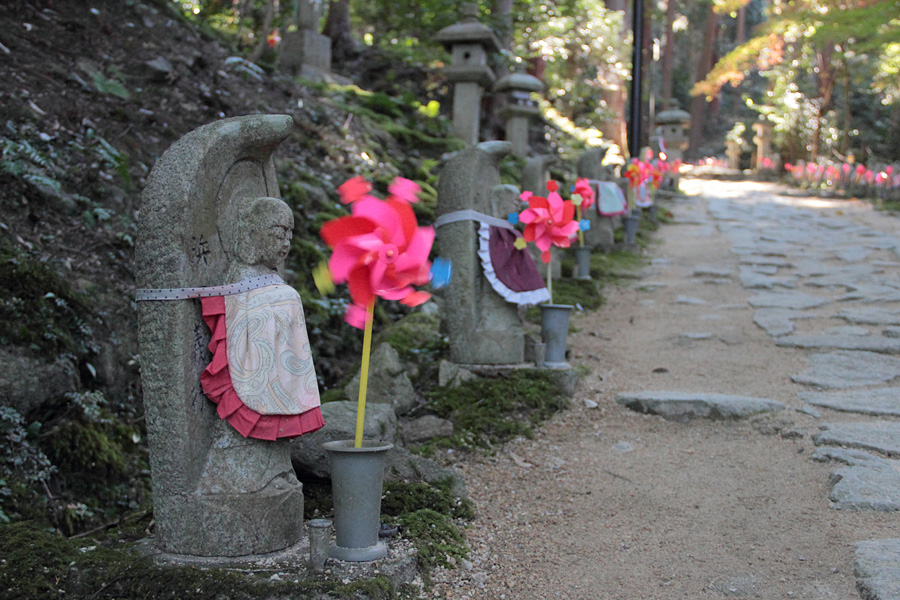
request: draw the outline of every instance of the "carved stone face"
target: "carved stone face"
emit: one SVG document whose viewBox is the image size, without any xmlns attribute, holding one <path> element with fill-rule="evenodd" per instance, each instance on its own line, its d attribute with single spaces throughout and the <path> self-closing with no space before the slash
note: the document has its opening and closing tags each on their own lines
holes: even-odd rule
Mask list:
<svg viewBox="0 0 900 600">
<path fill-rule="evenodd" d="M 274 198 L 256 198 L 244 213 L 241 225 L 241 233 L 236 241 L 238 258 L 248 265 L 263 265 L 275 271 L 281 268 L 289 251 L 293 227 L 293 215 L 290 209 L 282 200 Z"/>
<path fill-rule="evenodd" d="M 284 202 L 267 202 L 275 199 L 267 199 L 259 202 L 254 213 L 259 218 L 255 222 L 251 235 L 257 254 L 257 262 L 276 271 L 282 267 L 289 251 L 292 237 L 293 223 L 293 216 L 290 210 Z"/>
</svg>

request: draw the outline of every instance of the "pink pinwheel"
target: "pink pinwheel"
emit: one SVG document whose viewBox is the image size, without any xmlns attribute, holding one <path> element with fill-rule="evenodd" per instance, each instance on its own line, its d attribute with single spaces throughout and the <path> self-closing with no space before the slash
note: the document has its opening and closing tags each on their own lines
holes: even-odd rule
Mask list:
<svg viewBox="0 0 900 600">
<path fill-rule="evenodd" d="M 529 203 L 529 207 L 521 212 L 519 216 L 519 221 L 525 224 L 524 238 L 528 243 L 533 241 L 542 253 L 541 258 L 544 263 L 549 263 L 551 258 L 550 251 L 550 246 L 567 247 L 571 245 L 571 239 L 579 230 L 580 226 L 578 222 L 574 220 L 575 208 L 571 201 L 564 201 L 557 192 L 558 184 L 554 181 L 547 181 L 547 188 L 549 193 L 546 198 L 523 192 L 521 198 Z"/>
<path fill-rule="evenodd" d="M 334 250 L 328 264 L 335 283 L 347 282 L 352 301 L 345 317 L 348 323 L 361 329 L 365 325 L 367 309 L 377 296 L 390 300 L 398 300 L 408 306 L 417 306 L 430 298 L 430 294 L 415 290 L 412 286 L 428 283 L 430 266 L 428 257 L 434 238 L 434 229 L 430 227 L 419 227 L 410 204 L 418 190 L 418 186 L 409 180 L 395 179 L 390 189 L 391 194 L 385 202 L 367 194 L 371 187 L 362 178 L 354 178 L 339 188 L 343 202 L 352 203 L 352 214 L 325 223 L 320 232 L 323 239 Z"/>
<path fill-rule="evenodd" d="M 594 191 L 590 184 L 586 178 L 578 178 L 576 181 L 572 191 L 573 195 L 577 195 L 581 197 L 581 202 L 578 206 L 581 210 L 585 210 L 591 207 L 594 202 Z"/>
</svg>

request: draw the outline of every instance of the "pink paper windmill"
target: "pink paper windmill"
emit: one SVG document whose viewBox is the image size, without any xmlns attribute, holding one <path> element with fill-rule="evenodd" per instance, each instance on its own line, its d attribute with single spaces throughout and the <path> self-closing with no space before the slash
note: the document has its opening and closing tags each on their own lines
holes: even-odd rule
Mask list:
<svg viewBox="0 0 900 600">
<path fill-rule="evenodd" d="M 557 192 L 558 184 L 554 181 L 547 181 L 547 188 L 549 192 L 547 197 L 534 196 L 529 192 L 525 192 L 519 197 L 528 202 L 529 207 L 521 212 L 519 216 L 519 221 L 525 224 L 524 238 L 528 243 L 533 241 L 542 253 L 541 258 L 544 263 L 549 263 L 551 259 L 550 248 L 553 245 L 560 247 L 569 247 L 580 226 L 578 222 L 574 220 L 575 208 L 571 201 L 564 201 Z"/>
<path fill-rule="evenodd" d="M 578 206 L 582 211 L 586 210 L 592 206 L 594 201 L 594 192 L 587 178 L 578 178 L 576 181 L 572 191 L 573 195 L 577 195 L 581 197 L 581 202 Z"/>
<path fill-rule="evenodd" d="M 346 321 L 357 328 L 364 328 L 367 317 L 367 309 L 377 296 L 389 300 L 397 300 L 408 306 L 418 306 L 431 298 L 429 293 L 415 290 L 412 286 L 429 283 L 431 263 L 428 258 L 434 238 L 434 227 L 419 227 L 410 203 L 417 202 L 418 185 L 406 179 L 396 178 L 389 187 L 390 196 L 384 202 L 370 195 L 371 187 L 362 177 L 355 177 L 338 188 L 343 203 L 352 205 L 350 216 L 341 217 L 325 223 L 320 232 L 323 239 L 333 250 L 328 266 L 335 283 L 347 282 L 352 301 L 345 316 Z"/>
</svg>

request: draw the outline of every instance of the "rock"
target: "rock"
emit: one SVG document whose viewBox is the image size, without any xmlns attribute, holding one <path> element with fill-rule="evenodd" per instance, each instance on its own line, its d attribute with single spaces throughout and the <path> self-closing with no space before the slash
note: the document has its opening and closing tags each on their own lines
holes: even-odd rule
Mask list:
<svg viewBox="0 0 900 600">
<path fill-rule="evenodd" d="M 753 269 L 745 268 L 741 268 L 740 273 L 740 280 L 743 287 L 749 289 L 771 289 L 776 286 L 787 288 L 793 288 L 797 278 L 794 276 L 773 276 L 762 274 Z"/>
<path fill-rule="evenodd" d="M 730 278 L 732 271 L 731 269 L 707 265 L 695 267 L 692 273 L 692 277 Z"/>
<path fill-rule="evenodd" d="M 789 334 L 794 331 L 793 319 L 806 319 L 815 317 L 816 315 L 810 312 L 802 312 L 781 308 L 762 308 L 755 311 L 753 317 L 754 322 L 771 336 L 776 337 Z"/>
<path fill-rule="evenodd" d="M 900 422 L 881 422 L 863 423 L 838 423 L 822 424 L 822 431 L 814 436 L 813 440 L 816 445 L 828 445 L 876 451 L 888 456 L 900 456 Z"/>
<path fill-rule="evenodd" d="M 861 262 L 871 254 L 871 250 L 862 246 L 849 246 L 834 253 L 836 257 L 846 262 Z"/>
<path fill-rule="evenodd" d="M 330 478 L 330 468 L 327 453 L 322 447 L 325 442 L 348 439 L 353 439 L 355 435 L 357 412 L 357 401 L 338 401 L 322 404 L 321 409 L 325 426 L 318 431 L 295 438 L 291 442 L 290 457 L 295 469 L 299 472 L 320 478 Z M 392 407 L 388 404 L 367 404 L 363 434 L 364 439 L 375 439 L 392 443 L 396 441 L 397 433 L 397 417 Z"/>
<path fill-rule="evenodd" d="M 830 303 L 829 299 L 797 292 L 772 292 L 768 293 L 760 293 L 748 299 L 748 303 L 755 308 L 769 307 L 774 308 L 805 309 L 817 307 Z"/>
<path fill-rule="evenodd" d="M 401 428 L 401 434 L 403 439 L 407 444 L 411 443 L 422 442 L 438 437 L 448 437 L 454 434 L 454 426 L 452 422 L 448 420 L 440 418 L 434 415 L 426 415 L 415 419 L 411 420 L 403 424 Z"/>
<path fill-rule="evenodd" d="M 678 304 L 704 305 L 708 304 L 706 301 L 699 298 L 683 295 L 678 295 L 675 302 Z"/>
<path fill-rule="evenodd" d="M 786 268 L 793 267 L 793 264 L 785 258 L 770 256 L 748 255 L 740 257 L 740 265 L 747 265 L 772 266 L 782 268 Z"/>
<path fill-rule="evenodd" d="M 796 348 L 815 348 L 849 350 L 896 354 L 900 353 L 900 339 L 896 339 L 877 336 L 843 335 L 815 334 L 806 335 L 789 335 L 776 338 L 776 345 L 783 347 Z"/>
<path fill-rule="evenodd" d="M 854 571 L 857 579 L 857 588 L 864 600 L 895 600 L 900 598 L 900 538 L 864 541 L 857 544 L 855 555 L 856 559 Z"/>
<path fill-rule="evenodd" d="M 396 412 L 401 415 L 412 409 L 416 401 L 416 395 L 415 391 L 396 350 L 387 343 L 380 343 L 373 351 L 371 355 L 366 398 L 369 404 L 390 404 Z M 352 399 L 359 397 L 360 374 L 357 374 L 344 389 L 345 396 Z"/>
<path fill-rule="evenodd" d="M 416 455 L 401 447 L 395 446 L 387 455 L 385 465 L 385 480 L 392 481 L 421 482 L 436 483 L 448 479 L 452 480 L 451 493 L 460 498 L 469 498 L 464 479 L 451 470 L 441 467 L 436 461 Z"/>
<path fill-rule="evenodd" d="M 684 338 L 688 340 L 708 340 L 713 338 L 713 334 L 709 332 L 685 332 L 680 334 L 680 337 Z"/>
<path fill-rule="evenodd" d="M 586 408 L 593 409 L 599 408 L 599 404 L 595 401 L 588 399 L 584 399 L 583 401 Z"/>
<path fill-rule="evenodd" d="M 151 60 L 143 62 L 144 68 L 147 73 L 150 80 L 159 83 L 163 83 L 168 82 L 174 73 L 174 67 L 166 58 L 159 56 Z"/>
<path fill-rule="evenodd" d="M 0 404 L 14 409 L 24 416 L 48 402 L 59 399 L 67 393 L 78 391 L 80 387 L 78 372 L 75 364 L 68 358 L 61 356 L 51 363 L 36 358 L 32 358 L 11 348 L 0 348 Z"/>
<path fill-rule="evenodd" d="M 810 404 L 839 411 L 882 416 L 900 416 L 900 388 L 899 387 L 883 388 L 820 393 L 814 392 L 800 392 L 799 398 Z"/>
<path fill-rule="evenodd" d="M 737 419 L 760 413 L 783 410 L 784 405 L 773 400 L 733 395 L 668 391 L 642 392 L 621 394 L 616 397 L 616 402 L 635 411 L 660 415 L 669 420 L 687 421 L 695 417 L 715 419 Z"/>
<path fill-rule="evenodd" d="M 826 354 L 815 354 L 808 356 L 812 367 L 804 372 L 791 377 L 794 382 L 826 388 L 845 388 L 870 385 L 889 381 L 900 376 L 900 359 L 871 352 L 853 351 L 838 351 Z"/>
<path fill-rule="evenodd" d="M 891 326 L 886 328 L 882 330 L 882 335 L 889 338 L 900 338 L 900 327 L 895 326 Z"/>
<path fill-rule="evenodd" d="M 827 335 L 856 336 L 868 336 L 872 334 L 867 328 L 856 326 L 837 326 L 829 329 L 824 333 Z"/>
<path fill-rule="evenodd" d="M 882 325 L 889 325 L 900 326 L 900 311 L 881 308 L 850 308 L 840 310 L 836 317 L 842 318 L 851 323 L 859 324 Z"/>
<path fill-rule="evenodd" d="M 813 459 L 821 461 L 831 460 L 844 463 L 848 466 L 837 470 L 832 475 L 830 482 L 832 489 L 829 495 L 833 508 L 844 510 L 870 510 L 887 512 L 900 510 L 900 472 L 895 466 L 898 462 L 882 458 L 861 451 L 836 448 L 824 448 L 814 453 Z"/>
<path fill-rule="evenodd" d="M 445 360 L 441 360 L 439 367 L 438 384 L 442 387 L 456 387 L 465 382 L 477 379 L 478 377 L 476 374 L 449 361 Z"/>
</svg>

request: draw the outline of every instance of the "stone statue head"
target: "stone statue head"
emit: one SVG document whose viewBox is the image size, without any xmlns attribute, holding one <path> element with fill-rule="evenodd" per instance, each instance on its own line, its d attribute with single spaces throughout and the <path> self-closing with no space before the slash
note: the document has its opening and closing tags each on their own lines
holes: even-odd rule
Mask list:
<svg viewBox="0 0 900 600">
<path fill-rule="evenodd" d="M 238 261 L 250 266 L 263 266 L 276 271 L 282 268 L 290 247 L 294 221 L 291 209 L 280 199 L 268 197 L 250 199 L 239 209 L 237 220 L 235 224 L 234 253 Z"/>
</svg>

